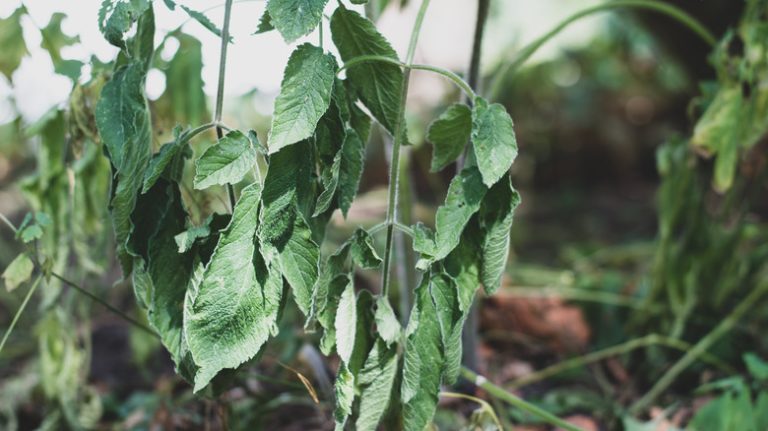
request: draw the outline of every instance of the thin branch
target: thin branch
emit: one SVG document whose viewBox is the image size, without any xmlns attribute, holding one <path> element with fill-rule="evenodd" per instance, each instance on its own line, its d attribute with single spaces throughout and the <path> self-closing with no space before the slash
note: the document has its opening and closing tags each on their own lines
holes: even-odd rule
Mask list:
<svg viewBox="0 0 768 431">
<path fill-rule="evenodd" d="M 14 234 L 18 234 L 18 230 L 14 225 L 4 214 L 0 213 L 0 221 L 2 221 L 8 228 L 12 230 Z"/>
<path fill-rule="evenodd" d="M 655 345 L 659 345 L 686 352 L 693 348 L 690 344 L 681 340 L 654 334 L 642 337 L 600 350 L 562 361 L 517 379 L 506 385 L 507 389 L 517 389 L 527 385 L 547 379 L 563 372 L 605 359 L 627 353 L 634 350 Z M 706 353 L 701 356 L 701 360 L 716 366 L 730 373 L 735 373 L 734 369 L 716 357 Z"/>
<path fill-rule="evenodd" d="M 486 378 L 465 367 L 461 367 L 461 374 L 464 378 L 486 391 L 492 396 L 497 398 L 527 413 L 537 417 L 547 423 L 559 427 L 568 431 L 586 431 L 581 428 L 565 421 L 533 404 L 529 403 L 504 389 L 492 383 Z"/>
<path fill-rule="evenodd" d="M 386 220 L 388 221 L 382 279 L 382 293 L 385 297 L 389 292 L 391 264 L 393 251 L 394 225 L 397 220 L 398 194 L 400 169 L 400 151 L 405 131 L 405 109 L 410 78 L 411 66 L 422 25 L 430 0 L 422 0 L 411 35 L 404 68 L 402 86 L 399 103 L 397 120 L 395 126 L 389 176 L 388 199 L 387 213 Z"/>
<path fill-rule="evenodd" d="M 43 276 L 39 275 L 34 282 L 24 298 L 19 308 L 15 314 L 11 323 L 0 342 L 0 353 L 1 353 L 10 335 L 14 329 L 21 315 L 25 309 L 30 299 L 40 283 Z"/>
<path fill-rule="evenodd" d="M 703 25 L 696 19 L 683 10 L 670 4 L 654 0 L 614 0 L 585 9 L 574 14 L 562 21 L 551 30 L 542 36 L 527 45 L 519 51 L 517 55 L 508 62 L 502 65 L 496 73 L 487 96 L 490 101 L 498 97 L 505 79 L 511 73 L 515 73 L 525 61 L 529 59 L 538 49 L 572 23 L 582 18 L 601 12 L 622 8 L 630 8 L 645 9 L 661 13 L 675 19 L 698 35 L 710 45 L 715 45 L 716 37 Z"/>
<path fill-rule="evenodd" d="M 64 284 L 72 288 L 76 291 L 88 297 L 95 302 L 101 305 L 114 314 L 124 320 L 128 323 L 146 332 L 159 339 L 160 337 L 155 331 L 142 323 L 126 314 L 95 295 L 81 286 L 69 280 L 57 273 L 51 271 L 50 275 L 59 280 Z"/>
<path fill-rule="evenodd" d="M 220 140 L 223 136 L 223 128 L 221 127 L 223 106 L 224 91 L 226 74 L 227 51 L 229 43 L 230 31 L 231 12 L 233 0 L 227 0 L 225 3 L 225 10 L 221 36 L 221 45 L 217 91 L 215 108 L 214 121 L 216 128 L 217 138 Z M 227 184 L 227 192 L 229 199 L 230 209 L 234 211 L 235 201 L 235 197 L 234 190 L 231 184 Z"/>
<path fill-rule="evenodd" d="M 768 290 L 768 282 L 763 281 L 754 288 L 718 325 L 698 342 L 663 375 L 645 395 L 630 407 L 630 413 L 637 414 L 652 404 L 675 380 L 683 371 L 705 353 L 716 342 L 736 325 L 746 312 L 755 307 L 757 303 Z"/>
</svg>

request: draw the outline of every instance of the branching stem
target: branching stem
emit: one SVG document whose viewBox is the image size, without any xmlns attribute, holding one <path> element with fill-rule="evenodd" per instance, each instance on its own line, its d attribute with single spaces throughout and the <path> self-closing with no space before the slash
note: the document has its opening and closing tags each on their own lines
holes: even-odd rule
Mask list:
<svg viewBox="0 0 768 431">
<path fill-rule="evenodd" d="M 670 4 L 655 0 L 613 0 L 577 12 L 556 25 L 553 29 L 524 47 L 508 62 L 500 66 L 494 77 L 487 96 L 489 100 L 494 100 L 498 97 L 506 78 L 510 73 L 514 73 L 543 45 L 572 23 L 582 18 L 598 13 L 615 9 L 626 8 L 646 9 L 666 15 L 676 20 L 694 32 L 710 45 L 715 45 L 716 37 L 703 25 L 696 19 L 683 10 Z"/>
<path fill-rule="evenodd" d="M 225 4 L 224 19 L 221 35 L 221 45 L 218 80 L 215 108 L 214 121 L 216 128 L 217 138 L 220 139 L 223 137 L 223 128 L 221 127 L 224 92 L 226 73 L 227 51 L 230 37 L 230 30 L 231 12 L 233 0 L 226 0 Z M 227 184 L 227 192 L 231 210 L 233 210 L 235 205 L 235 197 L 234 190 L 231 184 Z"/>
<path fill-rule="evenodd" d="M 762 282 L 753 288 L 749 294 L 713 329 L 689 350 L 673 365 L 666 372 L 643 397 L 634 403 L 629 410 L 631 414 L 637 414 L 652 404 L 674 381 L 684 370 L 709 350 L 711 346 L 734 327 L 747 311 L 757 306 L 758 302 L 768 290 L 768 282 Z"/>
<path fill-rule="evenodd" d="M 422 0 L 411 35 L 403 72 L 403 81 L 398 110 L 398 114 L 394 130 L 393 145 L 390 167 L 388 192 L 387 221 L 387 227 L 382 278 L 382 295 L 386 296 L 389 292 L 391 265 L 393 250 L 394 227 L 397 220 L 398 195 L 400 168 L 400 150 L 405 132 L 405 112 L 410 76 L 411 66 L 422 25 L 430 0 Z M 398 64 L 403 65 L 399 61 L 395 60 Z"/>
<path fill-rule="evenodd" d="M 42 277 L 40 274 L 33 283 L 23 300 L 19 308 L 15 314 L 11 323 L 5 333 L 0 344 L 0 353 L 1 353 L 10 335 L 14 329 L 19 319 L 26 307 L 30 299 L 34 293 L 41 281 Z"/>
<path fill-rule="evenodd" d="M 561 428 L 568 431 L 584 431 L 583 429 L 565 421 L 533 404 L 529 403 L 513 394 L 487 380 L 486 378 L 465 367 L 461 367 L 461 376 L 463 377 L 486 391 L 492 396 L 497 398 L 527 413 L 537 417 L 547 423 Z"/>
<path fill-rule="evenodd" d="M 429 71 L 438 74 L 447 78 L 460 88 L 470 99 L 474 99 L 476 95 L 470 86 L 460 77 L 455 73 L 449 70 L 435 66 L 419 64 L 409 64 L 393 58 L 380 55 L 363 55 L 351 59 L 338 69 L 337 74 L 358 64 L 369 62 L 381 62 L 396 65 L 405 69 Z"/>
</svg>

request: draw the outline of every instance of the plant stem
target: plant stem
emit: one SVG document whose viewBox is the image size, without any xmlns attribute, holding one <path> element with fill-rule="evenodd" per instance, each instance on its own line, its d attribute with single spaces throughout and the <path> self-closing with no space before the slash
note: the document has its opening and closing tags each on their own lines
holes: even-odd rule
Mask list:
<svg viewBox="0 0 768 431">
<path fill-rule="evenodd" d="M 13 224 L 4 214 L 0 213 L 0 221 L 2 221 L 8 227 L 12 230 L 14 234 L 15 234 L 19 233 L 17 229 Z"/>
<path fill-rule="evenodd" d="M 225 5 L 224 19 L 222 27 L 219 70 L 217 90 L 214 119 L 216 126 L 216 133 L 219 140 L 223 137 L 223 130 L 221 126 L 222 116 L 225 81 L 226 73 L 227 51 L 229 42 L 230 34 L 229 30 L 231 18 L 231 12 L 233 0 L 226 0 Z M 227 184 L 227 192 L 231 210 L 233 210 L 235 205 L 235 197 L 234 190 L 231 184 Z"/>
<path fill-rule="evenodd" d="M 477 5 L 477 12 L 472 50 L 470 60 L 467 77 L 467 82 L 470 88 L 476 93 L 478 89 L 482 44 L 483 38 L 490 5 L 490 0 L 478 0 Z M 466 321 L 462 331 L 462 362 L 464 366 L 474 370 L 478 369 L 480 360 L 478 355 L 479 347 L 478 332 L 479 334 L 479 313 L 477 301 L 472 301 Z M 458 175 L 464 165 L 465 159 L 463 153 L 456 165 Z M 466 103 L 471 106 L 474 102 L 474 99 L 466 95 Z M 470 151 L 472 145 L 469 141 L 466 151 Z M 478 298 L 477 293 L 473 297 Z"/>
<path fill-rule="evenodd" d="M 6 331 L 0 343 L 0 353 L 1 353 L 10 335 L 14 329 L 21 315 L 25 309 L 30 299 L 40 283 L 42 277 L 40 274 L 33 283 L 31 287 L 24 298 L 19 308 L 15 314 L 10 325 Z"/>
<path fill-rule="evenodd" d="M 392 64 L 403 68 L 407 68 L 413 70 L 420 70 L 432 72 L 438 74 L 447 78 L 460 88 L 469 98 L 473 99 L 477 96 L 472 89 L 463 79 L 453 72 L 449 70 L 435 66 L 420 64 L 408 64 L 397 59 L 379 55 L 362 55 L 351 59 L 338 69 L 337 74 L 344 70 L 359 64 L 369 62 L 379 62 Z"/>
<path fill-rule="evenodd" d="M 636 339 L 577 357 L 571 358 L 517 379 L 505 386 L 510 389 L 516 389 L 537 382 L 541 381 L 566 371 L 622 354 L 641 348 L 656 345 L 660 345 L 686 352 L 692 347 L 688 342 L 656 334 L 651 334 Z M 702 360 L 710 363 L 731 373 L 736 372 L 733 368 L 709 354 L 702 354 Z"/>
<path fill-rule="evenodd" d="M 587 8 L 572 15 L 561 22 L 547 33 L 525 46 L 508 62 L 501 65 L 492 82 L 488 96 L 489 100 L 497 99 L 506 78 L 511 73 L 515 73 L 523 63 L 527 60 L 544 44 L 558 34 L 570 24 L 580 19 L 600 12 L 622 8 L 631 8 L 652 10 L 668 16 L 676 20 L 697 34 L 706 42 L 711 45 L 716 44 L 716 37 L 696 19 L 680 8 L 660 1 L 652 0 L 613 0 L 602 4 Z"/>
<path fill-rule="evenodd" d="M 584 431 L 583 429 L 567 422 L 533 404 L 529 403 L 513 394 L 487 380 L 486 378 L 465 367 L 461 367 L 461 375 L 465 378 L 486 391 L 491 395 L 525 412 L 535 416 L 547 423 L 569 431 Z"/>
<path fill-rule="evenodd" d="M 405 179 L 400 186 L 399 202 L 401 213 L 401 222 L 395 223 L 394 228 L 402 233 L 407 229 L 411 234 L 401 234 L 396 237 L 398 264 L 397 272 L 400 289 L 399 294 L 400 322 L 405 328 L 410 317 L 411 303 L 411 292 L 409 287 L 417 285 L 416 262 L 416 257 L 412 246 L 413 234 L 409 226 L 412 222 L 412 216 L 413 198 L 411 185 L 413 181 L 410 168 L 410 156 L 411 152 L 409 148 L 405 148 L 401 153 L 400 162 L 401 177 Z"/>
<path fill-rule="evenodd" d="M 51 272 L 51 276 L 59 280 L 64 284 L 74 289 L 78 292 L 88 297 L 95 302 L 101 305 L 114 314 L 132 325 L 146 332 L 159 339 L 160 337 L 154 330 L 124 313 L 103 300 L 81 286 L 73 282 L 54 272 Z"/>
<path fill-rule="evenodd" d="M 411 35 L 404 68 L 398 115 L 394 130 L 393 144 L 389 175 L 388 202 L 386 219 L 388 223 L 387 227 L 382 279 L 382 295 L 386 296 L 389 292 L 391 264 L 393 249 L 394 225 L 397 221 L 398 193 L 400 169 L 400 150 L 405 130 L 405 109 L 410 78 L 410 70 L 424 17 L 431 0 L 422 0 Z"/>
<path fill-rule="evenodd" d="M 628 411 L 632 414 L 637 414 L 653 403 L 659 395 L 665 391 L 683 371 L 708 350 L 717 341 L 734 327 L 747 311 L 755 307 L 757 302 L 768 290 L 768 282 L 763 282 L 755 287 L 718 325 L 698 342 L 663 375 L 644 396 L 633 404 Z"/>
</svg>

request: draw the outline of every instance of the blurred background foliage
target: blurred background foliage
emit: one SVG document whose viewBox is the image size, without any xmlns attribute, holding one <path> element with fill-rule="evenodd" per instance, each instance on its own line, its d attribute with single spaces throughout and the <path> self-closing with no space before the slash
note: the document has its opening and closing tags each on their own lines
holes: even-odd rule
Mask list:
<svg viewBox="0 0 768 431">
<path fill-rule="evenodd" d="M 651 12 L 621 11 L 592 24 L 592 37 L 578 46 L 561 45 L 556 54 L 531 63 L 516 73 L 502 76 L 499 98 L 514 117 L 520 153 L 512 171 L 523 198 L 513 229 L 512 261 L 501 292 L 480 302 L 480 367 L 491 380 L 585 429 L 668 430 L 768 430 L 768 341 L 763 330 L 768 316 L 762 294 L 768 287 L 768 200 L 765 134 L 768 122 L 768 2 L 761 0 L 670 0 L 696 17 L 721 39 L 714 49 L 672 20 Z M 318 337 L 302 330 L 296 310 L 286 309 L 280 334 L 257 363 L 231 376 L 231 388 L 218 398 L 198 398 L 174 372 L 172 364 L 156 339 L 133 327 L 55 276 L 16 287 L 8 270 L 0 293 L 0 327 L 7 328 L 28 293 L 32 300 L 0 354 L 0 429 L 332 429 L 331 377 L 337 360 L 324 360 L 312 346 Z M 84 285 L 89 292 L 139 320 L 132 292 L 121 280 L 106 210 L 110 169 L 95 130 L 93 110 L 110 65 L 93 55 L 89 62 L 64 58 L 65 48 L 85 42 L 62 29 L 63 14 L 53 14 L 41 31 L 41 43 L 56 73 L 70 80 L 71 96 L 34 121 L 24 118 L 9 95 L 12 117 L 0 127 L 0 211 L 20 230 L 0 229 L 0 268 L 8 268 L 25 247 L 34 247 L 46 260 L 34 263 Z M 152 102 L 155 150 L 173 138 L 172 128 L 208 122 L 212 104 L 204 90 L 204 49 L 200 39 L 187 32 L 193 21 L 163 36 L 153 66 L 166 84 Z M 413 219 L 426 222 L 446 193 L 450 172 L 430 173 L 431 147 L 424 137 L 425 125 L 459 96 L 432 82 L 416 80 L 413 106 L 408 115 L 412 145 L 407 194 Z M 356 223 L 370 228 L 384 218 L 388 140 L 379 129 L 369 141 L 360 201 L 350 211 L 351 224 L 334 217 L 329 237 L 343 239 Z M 494 429 L 493 413 L 507 428 L 548 429 L 532 417 L 492 400 L 492 407 L 446 396 L 436 420 L 438 429 Z M 12 88 L 14 73 L 29 51 L 21 24 L 30 18 L 23 6 L 0 20 L 0 70 Z M 272 96 L 256 90 L 230 97 L 225 122 L 267 133 Z M 196 223 L 226 208 L 221 191 L 186 188 L 182 196 Z M 509 6 L 495 1 L 485 45 L 508 39 L 502 18 Z M 520 43 L 493 50 L 502 54 L 483 69 L 487 80 L 495 79 Z M 383 11 L 409 22 L 405 2 L 377 2 Z M 253 55 L 253 67 L 282 69 L 282 65 Z M 190 146 L 198 155 L 214 142 L 210 134 Z M 646 404 L 647 396 L 673 372 L 672 379 Z M 373 285 L 377 278 L 363 271 L 356 281 Z M 557 22 L 540 19 L 542 33 Z M 192 171 L 187 166 L 185 184 L 191 184 Z"/>
</svg>

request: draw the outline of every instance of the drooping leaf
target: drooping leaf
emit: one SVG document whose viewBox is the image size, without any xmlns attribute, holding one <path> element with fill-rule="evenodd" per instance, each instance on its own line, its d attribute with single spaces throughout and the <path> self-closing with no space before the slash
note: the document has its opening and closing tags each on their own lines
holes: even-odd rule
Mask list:
<svg viewBox="0 0 768 431">
<path fill-rule="evenodd" d="M 286 67 L 280 93 L 275 102 L 274 113 L 268 143 L 270 154 L 274 154 L 282 148 L 311 137 L 318 122 L 329 106 L 336 68 L 335 61 L 330 54 L 324 54 L 322 49 L 307 43 L 299 46 L 292 54 Z"/>
<path fill-rule="evenodd" d="M 334 158 L 332 165 L 327 169 L 323 171 L 322 175 L 323 191 L 318 198 L 313 217 L 315 217 L 331 209 L 331 204 L 336 196 L 339 183 L 340 168 L 341 166 L 342 151 L 340 149 Z"/>
<path fill-rule="evenodd" d="M 383 415 L 390 403 L 398 367 L 398 361 L 396 350 L 388 347 L 384 341 L 377 340 L 367 358 L 365 364 L 358 377 L 358 383 L 361 389 L 359 415 L 356 421 L 355 426 L 358 431 L 375 431 Z"/>
<path fill-rule="evenodd" d="M 98 20 L 99 28 L 107 41 L 118 48 L 125 49 L 126 47 L 124 36 L 131 28 L 141 15 L 151 7 L 151 3 L 147 0 L 103 0 L 98 15 Z"/>
<path fill-rule="evenodd" d="M 180 5 L 183 10 L 191 17 L 216 36 L 221 37 L 222 33 L 221 31 L 204 13 L 194 10 L 183 5 Z M 233 42 L 231 36 L 229 42 Z"/>
<path fill-rule="evenodd" d="M 171 119 L 178 124 L 184 124 L 199 125 L 211 118 L 206 104 L 208 99 L 204 91 L 204 82 L 202 76 L 203 63 L 201 42 L 195 37 L 177 30 L 169 34 L 180 43 L 177 50 L 165 67 L 160 67 L 165 75 L 165 91 L 155 103 L 155 107 L 159 113 L 158 117 Z"/>
<path fill-rule="evenodd" d="M 364 144 L 354 129 L 348 129 L 342 146 L 339 172 L 338 193 L 338 201 L 343 215 L 346 216 L 357 193 L 360 181 L 362 177 L 365 152 Z"/>
<path fill-rule="evenodd" d="M 417 226 L 414 248 L 423 253 L 431 254 L 426 263 L 443 259 L 458 245 L 462 232 L 472 216 L 479 210 L 482 201 L 488 190 L 484 185 L 480 172 L 475 166 L 464 168 L 451 182 L 444 204 L 438 208 L 436 215 L 434 240 L 425 233 L 424 228 Z M 422 261 L 421 266 L 426 265 Z"/>
<path fill-rule="evenodd" d="M 255 241 L 261 192 L 261 187 L 256 183 L 245 188 L 234 210 L 232 220 L 220 239 L 209 264 L 205 270 L 202 283 L 191 307 L 191 314 L 185 324 L 186 339 L 195 362 L 200 368 L 195 378 L 195 391 L 201 390 L 222 369 L 236 367 L 255 356 L 272 333 L 276 332 L 276 321 L 282 294 L 282 280 L 279 274 L 269 268 L 262 258 Z"/>
<path fill-rule="evenodd" d="M 163 144 L 158 152 L 152 156 L 144 176 L 142 189 L 142 193 L 146 193 L 156 182 L 172 162 L 180 153 L 183 149 L 186 143 L 183 137 L 180 127 L 177 126 L 173 131 L 174 137 L 174 141 Z"/>
<path fill-rule="evenodd" d="M 472 113 L 472 131 L 471 136 L 475 157 L 482 176 L 483 182 L 487 187 L 491 187 L 508 171 L 517 155 L 518 150 L 512 120 L 503 105 L 497 103 L 491 104 L 481 97 L 476 97 Z"/>
<path fill-rule="evenodd" d="M 513 187 L 509 178 L 503 179 L 492 187 L 487 195 L 479 214 L 483 231 L 481 278 L 486 293 L 493 294 L 499 288 L 502 275 L 508 259 L 510 243 L 510 230 L 512 225 L 515 208 L 520 204 L 520 197 Z"/>
<path fill-rule="evenodd" d="M 406 341 L 403 366 L 403 378 L 401 386 L 401 400 L 403 407 L 403 413 L 404 429 L 408 431 L 423 431 L 432 419 L 436 410 L 441 378 L 441 373 L 444 363 L 442 341 L 436 308 L 430 294 L 431 282 L 430 277 L 427 273 L 415 293 L 415 301 L 407 330 L 408 336 Z"/>
<path fill-rule="evenodd" d="M 335 321 L 335 325 L 337 352 L 344 363 L 349 364 L 355 344 L 355 335 L 357 324 L 357 310 L 355 293 L 353 284 L 351 279 L 350 279 L 341 296 L 336 313 Z"/>
<path fill-rule="evenodd" d="M 337 431 L 343 431 L 345 425 L 348 417 L 352 414 L 352 409 L 355 396 L 355 380 L 354 376 L 348 368 L 347 363 L 342 363 L 339 368 L 338 374 L 336 380 L 335 385 L 336 407 L 334 411 L 334 415 Z"/>
<path fill-rule="evenodd" d="M 434 121 L 430 125 L 427 132 L 427 140 L 433 144 L 433 150 L 431 166 L 431 171 L 436 172 L 443 169 L 460 156 L 470 139 L 472 128 L 472 111 L 466 104 L 453 104 Z"/>
<path fill-rule="evenodd" d="M 237 130 L 233 130 L 223 137 L 214 145 L 208 148 L 195 163 L 196 169 L 193 186 L 197 189 L 204 189 L 215 185 L 236 184 L 251 170 L 256 162 L 257 153 L 247 136 Z"/>
<path fill-rule="evenodd" d="M 116 173 L 116 185 L 113 185 L 113 197 L 110 204 L 113 228 L 115 231 L 118 253 L 126 273 L 130 273 L 130 265 L 126 259 L 125 243 L 132 230 L 130 216 L 135 205 L 137 193 L 141 187 L 145 171 L 149 162 L 151 150 L 151 129 L 149 109 L 144 94 L 144 81 L 146 73 L 143 63 L 133 63 L 119 69 L 104 87 L 96 109 L 96 121 L 100 134 Z"/>
<path fill-rule="evenodd" d="M 154 186 L 161 189 L 159 195 L 164 200 L 157 200 L 154 193 L 143 195 L 143 199 L 150 199 L 148 205 L 163 206 L 164 210 L 158 220 L 155 233 L 148 239 L 145 253 L 146 263 L 145 267 L 148 278 L 143 281 L 152 285 L 147 289 L 147 320 L 160 336 L 163 344 L 169 352 L 175 364 L 179 367 L 184 355 L 182 347 L 183 315 L 183 305 L 187 288 L 194 269 L 194 256 L 190 253 L 179 253 L 176 247 L 175 236 L 184 226 L 187 215 L 182 205 L 180 193 L 176 184 L 162 181 Z M 137 269 L 133 277 L 142 276 Z"/>
<path fill-rule="evenodd" d="M 34 269 L 34 265 L 31 259 L 24 253 L 20 254 L 7 266 L 2 275 L 7 290 L 10 292 L 14 290 L 20 285 L 28 280 L 31 276 Z"/>
<path fill-rule="evenodd" d="M 383 260 L 378 256 L 373 244 L 373 239 L 368 232 L 361 228 L 357 228 L 348 241 L 351 247 L 351 258 L 355 264 L 364 269 L 377 269 Z"/>
<path fill-rule="evenodd" d="M 255 30 L 254 34 L 260 34 L 268 32 L 275 28 L 272 22 L 271 17 L 268 10 L 265 10 L 259 20 L 256 31 Z"/>
<path fill-rule="evenodd" d="M 450 384 L 454 383 L 457 376 L 461 362 L 462 350 L 462 342 L 461 335 L 463 326 L 468 313 L 463 313 L 460 308 L 457 285 L 454 280 L 443 274 L 434 274 L 431 279 L 430 292 L 435 305 L 441 336 L 444 359 L 444 365 L 443 374 L 445 379 Z"/>
<path fill-rule="evenodd" d="M 53 63 L 55 72 L 67 76 L 76 81 L 79 77 L 81 68 L 83 63 L 76 60 L 66 60 L 61 57 L 61 49 L 80 42 L 79 36 L 71 36 L 64 34 L 61 28 L 61 23 L 66 17 L 64 13 L 57 12 L 52 15 L 48 24 L 41 31 L 42 38 L 41 45 L 43 49 L 47 50 Z"/>
<path fill-rule="evenodd" d="M 312 291 L 318 275 L 319 246 L 313 238 L 313 233 L 307 220 L 308 204 L 312 197 L 310 186 L 310 159 L 308 155 L 309 142 L 305 141 L 286 148 L 270 157 L 270 164 L 264 183 L 263 203 L 264 208 L 261 214 L 261 222 L 258 235 L 264 246 L 264 255 L 267 261 L 278 265 L 292 289 L 297 304 L 303 313 L 309 314 L 312 300 Z"/>
<path fill-rule="evenodd" d="M 394 133 L 395 125 L 397 121 L 400 95 L 402 91 L 403 77 L 402 71 L 399 66 L 378 62 L 368 62 L 358 64 L 347 70 L 348 80 L 355 89 L 361 100 L 374 116 L 390 133 Z M 340 5 L 334 13 L 331 19 L 331 28 L 333 41 L 339 51 L 341 57 L 344 62 L 363 55 L 378 55 L 397 59 L 397 54 L 389 43 L 376 29 L 372 22 L 359 14 Z"/>
<path fill-rule="evenodd" d="M 8 18 L 0 19 L 0 51 L 0 70 L 11 82 L 13 72 L 18 68 L 21 63 L 23 57 L 29 54 L 26 45 L 23 35 L 23 30 L 20 23 L 21 17 L 27 13 L 26 7 L 22 6 L 14 11 Z"/>
<path fill-rule="evenodd" d="M 381 295 L 377 300 L 376 304 L 375 321 L 378 334 L 383 342 L 385 342 L 387 347 L 391 347 L 395 343 L 401 340 L 402 332 L 402 328 L 387 298 Z"/>
<path fill-rule="evenodd" d="M 299 38 L 308 34 L 314 30 L 322 20 L 322 14 L 325 6 L 329 0 L 269 0 L 266 8 L 270 18 L 270 22 L 281 34 L 286 42 L 292 42 Z"/>
</svg>

